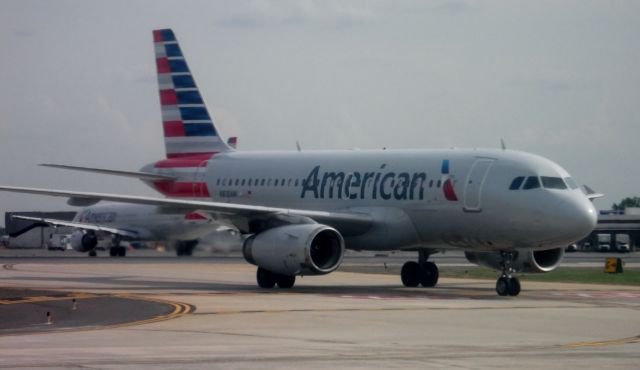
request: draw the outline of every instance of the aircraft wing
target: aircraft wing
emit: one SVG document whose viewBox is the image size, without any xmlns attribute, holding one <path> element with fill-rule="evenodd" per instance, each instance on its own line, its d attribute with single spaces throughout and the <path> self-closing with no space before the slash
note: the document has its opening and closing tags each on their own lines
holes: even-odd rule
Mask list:
<svg viewBox="0 0 640 370">
<path fill-rule="evenodd" d="M 120 176 L 137 178 L 142 180 L 159 181 L 175 180 L 174 177 L 145 172 L 135 171 L 129 171 L 106 169 L 89 167 L 75 166 L 66 165 L 58 164 L 51 164 L 46 163 L 38 165 L 45 167 L 57 168 L 62 169 L 96 173 Z"/>
<path fill-rule="evenodd" d="M 154 205 L 178 212 L 200 211 L 219 214 L 232 218 L 243 218 L 247 220 L 258 218 L 308 218 L 337 228 L 350 234 L 363 232 L 369 229 L 373 223 L 371 216 L 365 213 L 324 211 L 296 209 L 238 204 L 206 201 L 160 198 L 99 193 L 17 187 L 0 186 L 0 191 L 4 191 L 62 197 L 100 200 L 124 203 Z"/>
<path fill-rule="evenodd" d="M 102 226 L 94 224 L 78 222 L 59 220 L 55 219 L 34 217 L 26 216 L 21 216 L 15 215 L 11 218 L 17 219 L 38 222 L 44 223 L 53 226 L 63 226 L 76 228 L 86 230 L 90 230 L 104 232 L 123 236 L 131 238 L 136 238 L 139 236 L 137 232 L 117 228 Z"/>
</svg>

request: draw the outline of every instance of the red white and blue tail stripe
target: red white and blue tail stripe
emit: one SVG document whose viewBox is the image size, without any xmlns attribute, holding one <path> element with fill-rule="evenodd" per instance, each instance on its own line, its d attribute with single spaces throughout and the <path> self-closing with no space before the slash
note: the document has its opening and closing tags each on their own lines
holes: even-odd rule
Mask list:
<svg viewBox="0 0 640 370">
<path fill-rule="evenodd" d="M 208 159 L 215 153 L 233 150 L 220 138 L 188 66 L 172 29 L 153 30 L 159 89 L 166 153 L 168 159 L 180 158 L 197 159 Z"/>
</svg>

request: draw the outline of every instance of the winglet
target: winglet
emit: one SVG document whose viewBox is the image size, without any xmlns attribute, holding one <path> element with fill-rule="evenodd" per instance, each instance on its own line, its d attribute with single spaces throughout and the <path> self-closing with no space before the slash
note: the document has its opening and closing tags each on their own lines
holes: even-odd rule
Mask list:
<svg viewBox="0 0 640 370">
<path fill-rule="evenodd" d="M 597 198 L 605 197 L 604 196 L 604 194 L 596 192 L 593 189 L 586 185 L 583 185 L 582 188 L 583 192 L 585 193 L 586 197 L 592 201 Z"/>
</svg>

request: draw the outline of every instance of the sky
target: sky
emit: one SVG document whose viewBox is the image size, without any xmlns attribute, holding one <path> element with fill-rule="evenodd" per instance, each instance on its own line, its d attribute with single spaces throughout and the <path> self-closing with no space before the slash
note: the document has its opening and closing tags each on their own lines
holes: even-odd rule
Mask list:
<svg viewBox="0 0 640 370">
<path fill-rule="evenodd" d="M 133 170 L 165 157 L 164 153 L 151 30 L 172 27 L 222 136 L 238 136 L 240 150 L 292 149 L 298 140 L 304 149 L 498 147 L 503 137 L 508 148 L 540 154 L 562 165 L 579 182 L 607 195 L 595 203 L 602 210 L 626 196 L 640 196 L 638 141 L 640 137 L 640 1 L 478 1 L 464 0 L 412 1 L 116 1 L 58 1 L 0 0 L 0 184 L 150 196 L 158 194 L 135 179 L 117 178 L 38 167 L 43 162 Z M 0 193 L 0 212 L 72 210 L 62 198 Z"/>
</svg>

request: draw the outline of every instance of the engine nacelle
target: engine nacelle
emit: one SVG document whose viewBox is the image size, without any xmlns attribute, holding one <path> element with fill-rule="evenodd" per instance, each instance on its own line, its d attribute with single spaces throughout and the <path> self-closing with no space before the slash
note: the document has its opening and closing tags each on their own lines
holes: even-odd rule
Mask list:
<svg viewBox="0 0 640 370">
<path fill-rule="evenodd" d="M 254 235 L 245 240 L 243 247 L 243 255 L 248 262 L 275 273 L 286 275 L 320 275 L 329 273 L 335 270 L 342 261 L 344 253 L 344 239 L 338 231 L 328 226 L 320 224 L 296 224 L 273 228 Z"/>
<path fill-rule="evenodd" d="M 551 249 L 538 251 L 526 250 L 516 251 L 516 256 L 512 262 L 512 266 L 517 272 L 534 273 L 540 273 L 552 271 L 559 265 L 564 255 L 564 248 Z M 499 252 L 465 252 L 465 256 L 469 262 L 497 270 L 502 270 L 502 258 Z"/>
<path fill-rule="evenodd" d="M 79 252 L 87 252 L 92 250 L 96 247 L 98 243 L 98 239 L 95 233 L 91 232 L 81 231 L 76 231 L 72 233 L 70 242 L 73 249 Z"/>
</svg>

